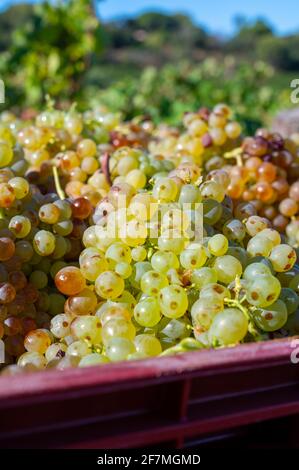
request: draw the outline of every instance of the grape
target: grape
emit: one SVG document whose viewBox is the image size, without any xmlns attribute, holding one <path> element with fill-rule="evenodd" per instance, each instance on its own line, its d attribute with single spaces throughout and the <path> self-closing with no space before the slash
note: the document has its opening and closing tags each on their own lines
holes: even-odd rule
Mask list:
<svg viewBox="0 0 299 470">
<path fill-rule="evenodd" d="M 30 352 L 35 352 L 40 354 L 44 354 L 50 345 L 51 343 L 51 339 L 48 333 L 45 331 L 41 329 L 37 329 L 32 331 L 27 334 L 24 341 L 24 345 L 27 351 Z"/>
<path fill-rule="evenodd" d="M 49 224 L 56 224 L 58 221 L 60 217 L 60 211 L 58 207 L 54 204 L 52 203 L 47 203 L 49 204 L 42 205 L 40 208 L 39 213 L 39 217 L 41 221 L 46 223 Z"/>
<path fill-rule="evenodd" d="M 124 289 L 124 282 L 120 275 L 112 271 L 105 271 L 98 276 L 95 282 L 95 288 L 98 295 L 104 299 L 114 299 L 120 296 Z"/>
<path fill-rule="evenodd" d="M 10 259 L 14 255 L 15 251 L 16 248 L 14 243 L 11 239 L 6 237 L 2 237 L 1 239 L 0 237 L 0 261 L 6 261 Z"/>
<path fill-rule="evenodd" d="M 17 216 L 12 217 L 10 221 L 9 226 L 10 231 L 14 234 L 16 238 L 24 238 L 30 233 L 31 227 L 31 223 L 29 219 L 28 218 L 21 215 L 17 215 Z"/>
<path fill-rule="evenodd" d="M 79 340 L 86 340 L 96 345 L 98 341 L 101 341 L 101 325 L 100 321 L 96 316 L 88 315 L 82 315 L 84 316 L 79 316 L 72 321 L 71 326 L 71 332 L 74 337 Z"/>
<path fill-rule="evenodd" d="M 172 179 L 168 178 L 159 178 L 157 182 L 155 184 L 153 188 L 153 193 L 152 193 L 154 198 L 161 202 L 169 202 L 175 200 L 177 193 L 177 187 L 175 183 Z"/>
<path fill-rule="evenodd" d="M 84 289 L 86 283 L 84 278 L 81 272 L 77 267 L 70 266 L 62 269 L 56 274 L 55 279 L 55 283 L 58 290 L 64 294 L 69 295 L 75 295 Z"/>
<path fill-rule="evenodd" d="M 132 341 L 134 340 L 136 332 L 134 325 L 129 321 L 125 319 L 120 317 L 116 317 L 108 321 L 103 325 L 102 332 L 102 338 L 105 345 L 112 339 L 116 337 L 126 338 Z"/>
<path fill-rule="evenodd" d="M 270 275 L 263 275 L 262 277 L 256 278 L 252 281 L 246 289 L 247 295 L 247 299 L 250 304 L 263 308 L 268 306 L 275 302 L 278 298 L 281 290 L 281 286 L 278 280 L 274 276 Z"/>
<path fill-rule="evenodd" d="M 221 285 L 217 283 L 210 283 L 203 286 L 200 292 L 200 296 L 201 298 L 206 297 L 211 297 L 216 298 L 222 301 L 226 298 L 230 298 L 231 297 L 230 292 L 227 287 Z"/>
<path fill-rule="evenodd" d="M 161 251 L 156 251 L 151 258 L 151 262 L 152 266 L 156 271 L 165 273 L 170 269 L 172 268 L 177 269 L 179 266 L 179 262 L 177 257 L 173 252 Z"/>
<path fill-rule="evenodd" d="M 54 252 L 55 246 L 55 237 L 51 232 L 44 230 L 39 230 L 35 235 L 33 241 L 33 246 L 37 254 L 41 255 L 42 256 L 47 256 Z"/>
<path fill-rule="evenodd" d="M 214 317 L 211 327 L 208 332 L 209 340 L 212 344 L 215 340 L 219 345 L 229 345 L 237 343 L 241 341 L 245 336 L 247 332 L 248 328 L 248 323 L 247 319 L 243 313 L 239 310 L 235 308 L 228 308 L 225 309 Z"/>
<path fill-rule="evenodd" d="M 108 357 L 105 356 L 97 353 L 92 353 L 90 354 L 85 355 L 87 356 L 82 357 L 79 363 L 79 367 L 86 367 L 96 365 L 109 363 L 110 362 Z"/>
<path fill-rule="evenodd" d="M 228 247 L 228 241 L 226 237 L 221 234 L 217 234 L 215 235 L 209 239 L 208 244 L 208 248 L 211 254 L 215 256 L 220 256 L 224 255 L 227 251 Z"/>
<path fill-rule="evenodd" d="M 152 327 L 159 323 L 161 316 L 160 311 L 159 304 L 156 298 L 152 297 L 148 297 L 136 304 L 134 311 L 134 318 L 138 324 L 144 327 Z"/>
<path fill-rule="evenodd" d="M 235 280 L 236 276 L 241 276 L 242 272 L 242 266 L 239 260 L 230 255 L 223 255 L 225 256 L 220 256 L 216 258 L 213 268 L 215 270 L 218 280 L 224 284 L 228 284 Z"/>
<path fill-rule="evenodd" d="M 249 281 L 252 281 L 256 279 L 261 276 L 265 275 L 267 276 L 271 275 L 271 271 L 270 270 L 265 264 L 259 263 L 252 263 L 248 265 L 244 271 L 243 276 L 243 278 Z"/>
<path fill-rule="evenodd" d="M 279 299 L 283 301 L 286 306 L 288 314 L 289 315 L 290 315 L 296 311 L 299 306 L 299 298 L 297 294 L 292 289 L 288 288 L 282 288 L 281 291 Z"/>
<path fill-rule="evenodd" d="M 252 257 L 257 256 L 261 256 L 268 257 L 270 254 L 273 247 L 273 243 L 270 239 L 265 236 L 258 234 L 249 240 L 247 247 L 247 251 Z"/>
<path fill-rule="evenodd" d="M 207 258 L 207 254 L 205 249 L 203 245 L 196 243 L 191 243 L 186 249 L 181 252 L 180 257 L 180 262 L 183 267 L 187 269 L 191 269 L 198 268 L 202 267 L 205 263 Z"/>
<path fill-rule="evenodd" d="M 58 359 L 64 357 L 67 350 L 67 346 L 63 343 L 52 343 L 47 349 L 45 353 L 45 357 L 48 363 L 56 359 Z"/>
<path fill-rule="evenodd" d="M 35 351 L 31 351 L 33 352 L 27 352 L 21 355 L 18 360 L 17 363 L 20 367 L 24 368 L 25 367 L 30 367 L 34 370 L 35 369 L 41 369 L 45 368 L 46 364 L 46 360 L 43 354 L 41 354 Z"/>
<path fill-rule="evenodd" d="M 223 234 L 230 240 L 237 242 L 241 242 L 244 238 L 246 234 L 246 231 L 244 226 L 241 221 L 237 219 L 232 219 L 234 220 L 230 220 L 224 224 L 223 229 Z"/>
<path fill-rule="evenodd" d="M 63 338 L 69 335 L 70 334 L 71 316 L 66 314 L 60 314 L 56 315 L 52 318 L 50 326 L 50 330 L 53 335 L 58 338 Z"/>
<path fill-rule="evenodd" d="M 65 311 L 72 315 L 90 315 L 94 313 L 97 305 L 97 298 L 95 294 L 92 290 L 88 288 L 84 288 L 82 291 L 75 295 L 69 297 L 66 302 L 65 307 Z"/>
<path fill-rule="evenodd" d="M 147 334 L 140 334 L 135 337 L 134 342 L 134 343 L 137 353 L 139 353 L 141 357 L 148 357 L 155 356 L 159 355 L 162 351 L 162 348 L 160 343 L 158 339 L 155 337 L 151 335 Z"/>
<path fill-rule="evenodd" d="M 127 359 L 129 355 L 135 352 L 135 348 L 133 342 L 126 338 L 122 337 L 114 337 L 109 340 L 106 345 L 106 354 L 110 361 L 114 362 L 117 361 L 121 361 Z"/>
<path fill-rule="evenodd" d="M 207 331 L 210 327 L 214 317 L 218 313 L 223 310 L 223 303 L 220 299 L 216 299 L 212 297 L 206 296 L 208 297 L 202 297 L 195 302 L 192 307 L 191 312 L 192 321 L 194 326 L 198 328 L 199 326 L 202 331 Z"/>
<path fill-rule="evenodd" d="M 9 184 L 13 189 L 16 199 L 22 199 L 26 197 L 28 195 L 30 188 L 28 181 L 24 178 L 20 177 L 15 177 L 9 180 Z"/>
<path fill-rule="evenodd" d="M 284 272 L 290 270 L 294 265 L 296 261 L 297 257 L 296 253 L 294 249 L 288 245 L 284 244 L 279 244 L 273 248 L 270 254 L 269 258 L 276 272 Z"/>
<path fill-rule="evenodd" d="M 203 288 L 203 286 L 214 283 L 217 283 L 217 275 L 216 271 L 212 268 L 208 267 L 203 267 L 199 269 L 196 269 L 192 272 L 191 279 L 192 282 L 195 286 L 199 290 Z"/>
<path fill-rule="evenodd" d="M 177 285 L 169 286 L 165 287 L 160 291 L 159 298 L 159 303 L 161 311 L 166 317 L 171 318 L 178 318 L 184 315 L 188 307 L 188 298 L 186 293 L 184 289 Z"/>
<path fill-rule="evenodd" d="M 13 158 L 13 153 L 12 149 L 9 144 L 2 140 L 0 142 L 0 167 L 4 167 L 8 165 L 9 165 Z"/>
<path fill-rule="evenodd" d="M 253 316 L 254 320 L 258 327 L 264 331 L 274 331 L 279 329 L 283 327 L 287 320 L 288 315 L 287 308 L 285 304 L 282 300 L 279 299 L 270 305 L 265 309 L 257 309 L 253 312 Z"/>
<path fill-rule="evenodd" d="M 74 356 L 82 358 L 83 357 L 91 353 L 91 349 L 88 345 L 86 341 L 82 340 L 72 342 L 67 348 L 66 353 L 69 356 Z"/>
</svg>

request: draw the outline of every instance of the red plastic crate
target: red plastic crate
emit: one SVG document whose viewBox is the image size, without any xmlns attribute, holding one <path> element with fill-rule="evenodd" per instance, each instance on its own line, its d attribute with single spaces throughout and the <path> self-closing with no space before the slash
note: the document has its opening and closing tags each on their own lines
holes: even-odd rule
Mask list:
<svg viewBox="0 0 299 470">
<path fill-rule="evenodd" d="M 200 351 L 169 357 L 62 371 L 50 371 L 11 377 L 0 377 L 0 447 L 37 448 L 132 448 L 157 444 L 179 448 L 187 446 L 190 441 L 216 434 L 221 435 L 253 423 L 299 413 L 299 367 L 291 362 L 291 338 L 243 345 L 233 348 Z"/>
</svg>

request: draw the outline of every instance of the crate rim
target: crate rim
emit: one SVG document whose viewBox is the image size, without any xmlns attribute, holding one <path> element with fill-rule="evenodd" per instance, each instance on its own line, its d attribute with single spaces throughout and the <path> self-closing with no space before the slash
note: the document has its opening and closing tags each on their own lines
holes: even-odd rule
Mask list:
<svg viewBox="0 0 299 470">
<path fill-rule="evenodd" d="M 72 368 L 62 371 L 52 370 L 29 373 L 12 376 L 0 376 L 0 406 L 9 403 L 24 402 L 24 399 L 33 399 L 38 396 L 63 393 L 70 394 L 83 389 L 95 388 L 113 390 L 134 384 L 155 383 L 185 379 L 195 376 L 205 376 L 229 370 L 243 370 L 254 367 L 261 368 L 271 365 L 291 362 L 291 352 L 295 349 L 291 345 L 292 341 L 299 337 L 291 337 L 282 339 L 275 339 L 254 343 L 247 343 L 236 346 L 217 349 L 207 349 L 166 357 L 158 357 L 135 361 L 131 361 L 81 368 Z"/>
</svg>

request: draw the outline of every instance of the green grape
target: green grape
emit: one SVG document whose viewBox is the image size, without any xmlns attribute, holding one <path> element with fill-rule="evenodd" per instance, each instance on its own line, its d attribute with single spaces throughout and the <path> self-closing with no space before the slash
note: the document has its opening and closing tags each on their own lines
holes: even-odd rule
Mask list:
<svg viewBox="0 0 299 470">
<path fill-rule="evenodd" d="M 299 306 L 299 298 L 296 292 L 289 288 L 282 288 L 281 291 L 279 299 L 283 301 L 286 306 L 288 314 L 289 315 L 290 315 L 296 311 Z"/>
<path fill-rule="evenodd" d="M 264 331 L 271 332 L 279 329 L 283 327 L 287 321 L 288 315 L 287 308 L 285 304 L 282 300 L 279 299 L 270 305 L 265 309 L 260 308 L 253 311 L 253 316 L 254 320 L 258 327 Z"/>
<path fill-rule="evenodd" d="M 143 275 L 148 271 L 152 270 L 152 266 L 150 262 L 143 261 L 145 262 L 136 262 L 133 268 L 133 272 L 129 280 L 133 287 L 137 288 L 138 290 L 140 287 L 140 281 Z"/>
<path fill-rule="evenodd" d="M 108 357 L 101 354 L 95 353 L 91 353 L 81 358 L 80 362 L 79 363 L 79 367 L 87 367 L 102 364 L 106 364 L 110 362 Z"/>
<path fill-rule="evenodd" d="M 145 248 L 143 246 L 139 246 L 134 248 L 131 250 L 132 259 L 135 261 L 143 261 L 145 260 L 147 256 L 147 252 Z"/>
<path fill-rule="evenodd" d="M 64 221 L 60 221 L 54 224 L 53 227 L 54 232 L 61 236 L 65 236 L 70 235 L 74 228 L 73 223 L 71 220 L 62 220 Z"/>
<path fill-rule="evenodd" d="M 104 299 L 112 299 L 116 298 L 120 296 L 124 290 L 124 281 L 119 274 L 112 271 L 105 271 L 98 276 L 95 282 L 95 289 L 98 295 Z"/>
<path fill-rule="evenodd" d="M 68 346 L 67 349 L 66 354 L 69 356 L 76 356 L 81 358 L 91 353 L 91 349 L 88 345 L 86 341 L 82 340 L 77 340 L 79 341 L 75 341 Z"/>
<path fill-rule="evenodd" d="M 213 267 L 217 275 L 219 281 L 225 284 L 229 284 L 235 280 L 236 276 L 241 276 L 242 272 L 242 266 L 239 260 L 230 255 L 225 255 L 223 256 L 217 257 L 214 263 Z"/>
<path fill-rule="evenodd" d="M 53 204 L 58 208 L 60 213 L 59 222 L 67 220 L 71 218 L 72 214 L 71 204 L 68 201 L 59 199 L 59 200 L 54 201 Z"/>
<path fill-rule="evenodd" d="M 91 282 L 95 281 L 100 274 L 108 270 L 108 263 L 104 256 L 98 249 L 94 248 L 87 248 L 81 252 L 79 259 L 80 269 L 84 277 Z"/>
<path fill-rule="evenodd" d="M 217 283 L 210 283 L 212 284 L 207 284 L 203 286 L 200 292 L 200 296 L 201 298 L 206 297 L 211 297 L 215 298 L 215 297 L 223 302 L 225 298 L 229 298 L 231 297 L 230 292 L 227 287 L 221 285 Z"/>
<path fill-rule="evenodd" d="M 162 351 L 162 348 L 160 342 L 155 336 L 147 334 L 140 334 L 135 337 L 134 342 L 137 353 L 138 353 L 143 357 L 150 357 L 159 355 Z"/>
<path fill-rule="evenodd" d="M 55 238 L 55 248 L 51 255 L 52 259 L 59 259 L 64 257 L 68 250 L 68 245 L 67 240 L 63 237 L 59 235 L 56 235 Z"/>
<path fill-rule="evenodd" d="M 184 315 L 188 307 L 188 299 L 187 295 L 185 291 L 181 286 L 176 285 L 170 286 L 164 287 L 161 291 L 159 295 L 159 302 L 161 311 L 166 317 L 171 318 L 178 318 Z"/>
<path fill-rule="evenodd" d="M 226 255 L 230 255 L 236 258 L 240 261 L 241 264 L 243 269 L 245 269 L 249 262 L 251 262 L 251 257 L 250 259 L 249 255 L 245 249 L 239 246 L 229 246 L 227 251 L 226 254 Z"/>
<path fill-rule="evenodd" d="M 151 264 L 154 270 L 159 272 L 166 273 L 170 269 L 175 268 L 173 269 L 178 269 L 179 267 L 179 261 L 177 257 L 173 252 L 161 251 L 156 251 L 151 258 Z"/>
<path fill-rule="evenodd" d="M 165 177 L 161 177 L 155 182 L 152 193 L 154 198 L 162 203 L 174 201 L 176 197 L 178 189 L 176 184 L 175 181 L 169 178 Z"/>
<path fill-rule="evenodd" d="M 14 234 L 16 238 L 25 238 L 30 232 L 31 228 L 31 224 L 30 219 L 21 215 L 17 215 L 13 217 L 12 217 L 9 223 L 9 230 Z"/>
<path fill-rule="evenodd" d="M 158 324 L 161 318 L 160 310 L 158 300 L 154 297 L 148 297 L 137 303 L 134 309 L 134 318 L 138 324 L 144 327 L 152 327 Z"/>
<path fill-rule="evenodd" d="M 49 311 L 50 315 L 54 316 L 64 311 L 65 298 L 62 294 L 56 293 L 53 293 L 49 294 L 49 303 L 50 303 L 49 307 Z"/>
<path fill-rule="evenodd" d="M 111 260 L 117 263 L 123 262 L 130 263 L 132 259 L 130 247 L 121 242 L 116 242 L 109 246 L 105 254 L 105 257 L 109 260 Z"/>
<path fill-rule="evenodd" d="M 203 267 L 199 269 L 195 269 L 192 273 L 191 278 L 191 280 L 194 285 L 196 289 L 201 290 L 205 285 L 213 283 L 217 283 L 217 276 L 216 272 L 213 268 L 207 267 Z"/>
<path fill-rule="evenodd" d="M 35 286 L 36 288 L 40 290 L 44 288 L 48 285 L 48 276 L 44 272 L 39 270 L 36 270 L 32 272 L 29 279 L 31 284 Z"/>
<path fill-rule="evenodd" d="M 39 270 L 45 272 L 43 273 L 48 274 L 51 268 L 51 261 L 49 258 L 43 257 L 40 262 L 37 267 L 38 267 Z"/>
<path fill-rule="evenodd" d="M 289 271 L 294 265 L 296 261 L 297 257 L 295 250 L 290 246 L 286 244 L 279 244 L 273 248 L 270 254 L 269 258 L 272 264 L 274 269 L 278 272 L 282 272 Z"/>
<path fill-rule="evenodd" d="M 116 264 L 115 268 L 114 268 L 116 273 L 120 275 L 123 279 L 126 279 L 130 277 L 132 273 L 132 268 L 130 264 L 125 262 L 121 262 Z"/>
<path fill-rule="evenodd" d="M 202 267 L 205 263 L 207 259 L 207 255 L 206 250 L 204 246 L 198 243 L 191 243 L 186 249 L 181 252 L 180 257 L 180 262 L 182 266 L 186 269 L 191 269 L 198 268 Z"/>
<path fill-rule="evenodd" d="M 54 360 L 59 358 L 64 357 L 67 349 L 67 346 L 63 343 L 52 343 L 47 349 L 45 353 L 45 357 L 48 363 Z"/>
<path fill-rule="evenodd" d="M 248 328 L 248 322 L 246 317 L 241 311 L 236 308 L 228 308 L 225 309 L 214 317 L 213 321 L 208 333 L 209 340 L 212 345 L 215 341 L 219 345 L 229 345 L 239 343 L 245 336 L 247 332 Z"/>
<path fill-rule="evenodd" d="M 0 167 L 4 167 L 8 166 L 11 162 L 13 158 L 13 151 L 10 145 L 4 141 L 2 139 L 0 142 Z"/>
<path fill-rule="evenodd" d="M 208 248 L 211 254 L 215 256 L 220 256 L 224 255 L 227 251 L 228 247 L 228 241 L 227 239 L 224 235 L 220 234 L 216 234 L 209 239 L 208 244 Z M 213 281 L 211 282 L 215 282 L 217 281 Z"/>
<path fill-rule="evenodd" d="M 165 318 L 158 324 L 159 330 L 159 334 L 161 338 L 165 337 L 169 338 L 173 340 L 178 340 L 190 336 L 190 324 L 189 320 L 184 317 L 177 319 L 171 319 Z"/>
<path fill-rule="evenodd" d="M 155 271 L 151 270 L 144 273 L 142 277 L 140 283 L 141 290 L 146 294 L 152 296 L 157 296 L 162 288 L 166 287 L 168 284 L 168 280 L 166 276 L 162 273 Z"/>
<path fill-rule="evenodd" d="M 296 274 L 292 279 L 289 284 L 288 287 L 295 291 L 297 294 L 298 296 L 299 294 L 299 274 Z"/>
<path fill-rule="evenodd" d="M 218 202 L 212 199 L 206 199 L 202 202 L 203 214 L 203 220 L 204 224 L 206 224 L 212 226 L 216 224 L 219 220 L 221 218 L 223 209 L 221 204 Z"/>
<path fill-rule="evenodd" d="M 63 261 L 57 261 L 53 263 L 50 268 L 49 271 L 52 278 L 53 279 L 54 279 L 57 273 L 63 268 L 67 266 L 67 263 Z"/>
<path fill-rule="evenodd" d="M 210 327 L 214 317 L 218 313 L 223 310 L 223 302 L 219 299 L 207 296 L 208 297 L 202 297 L 197 300 L 193 305 L 191 311 L 192 322 L 195 327 L 200 327 L 202 331 L 207 331 Z"/>
<path fill-rule="evenodd" d="M 135 353 L 135 348 L 134 343 L 130 340 L 126 338 L 122 337 L 115 337 L 106 342 L 105 350 L 106 354 L 110 361 L 114 362 L 123 360 L 127 359 L 129 355 Z"/>
<path fill-rule="evenodd" d="M 38 254 L 42 256 L 47 256 L 51 254 L 52 254 L 55 249 L 55 237 L 51 232 L 44 230 L 39 230 L 35 235 L 33 241 L 33 245 L 36 252 Z"/>
<path fill-rule="evenodd" d="M 201 202 L 201 195 L 199 189 L 193 184 L 186 184 L 181 187 L 178 203 L 182 206 L 185 204 L 193 204 Z"/>
<path fill-rule="evenodd" d="M 59 221 L 60 215 L 60 211 L 58 207 L 53 203 L 47 203 L 49 204 L 42 205 L 40 208 L 39 213 L 39 217 L 42 222 L 44 222 L 48 224 L 55 224 Z"/>
<path fill-rule="evenodd" d="M 17 362 L 17 363 L 20 367 L 25 368 L 32 367 L 34 371 L 34 369 L 44 369 L 46 365 L 46 360 L 43 354 L 41 354 L 37 352 L 26 352 L 20 356 Z"/>
<path fill-rule="evenodd" d="M 51 333 L 57 338 L 61 339 L 66 337 L 67 336 L 71 333 L 70 329 L 72 318 L 70 315 L 61 313 L 62 314 L 57 314 L 51 319 L 50 328 Z"/>
<path fill-rule="evenodd" d="M 100 321 L 97 316 L 87 315 L 82 315 L 74 319 L 71 324 L 71 333 L 76 339 L 81 340 L 86 340 L 94 344 L 98 344 L 97 343 L 101 337 L 101 325 Z"/>
<path fill-rule="evenodd" d="M 268 257 L 273 247 L 273 243 L 270 239 L 265 237 L 260 234 L 258 234 L 249 240 L 247 247 L 247 250 L 249 254 L 253 257 L 258 256 Z"/>
<path fill-rule="evenodd" d="M 271 275 L 271 271 L 270 270 L 265 264 L 261 263 L 250 263 L 245 269 L 243 274 L 243 278 L 249 281 L 252 281 L 258 278 L 258 277 L 266 275 L 267 276 Z"/>
<path fill-rule="evenodd" d="M 229 240 L 240 243 L 245 237 L 246 233 L 246 231 L 245 227 L 241 221 L 237 219 L 233 219 L 226 222 L 223 227 L 223 233 Z"/>
<path fill-rule="evenodd" d="M 267 220 L 261 217 L 256 215 L 252 215 L 246 220 L 245 225 L 247 233 L 252 237 L 253 237 L 267 228 Z"/>
<path fill-rule="evenodd" d="M 175 230 L 173 230 L 169 232 L 167 231 L 162 233 L 160 237 L 158 239 L 158 248 L 162 251 L 169 251 L 175 253 L 173 254 L 177 254 L 181 253 L 184 248 L 185 244 L 185 238 L 181 232 L 174 229 Z"/>
<path fill-rule="evenodd" d="M 121 317 L 117 317 L 111 319 L 104 324 L 102 330 L 102 335 L 103 343 L 106 345 L 112 338 L 119 337 L 128 339 L 132 341 L 134 340 L 136 334 L 136 330 L 133 324 L 129 321 Z M 96 316 L 92 318 L 97 318 Z"/>
<path fill-rule="evenodd" d="M 215 200 L 220 203 L 222 202 L 225 196 L 225 190 L 223 186 L 219 183 L 215 181 L 211 180 L 207 181 L 200 186 L 200 190 L 201 196 L 204 199 L 210 199 Z"/>
<path fill-rule="evenodd" d="M 281 286 L 278 280 L 274 276 L 270 275 L 264 275 L 254 279 L 246 288 L 246 293 L 247 299 L 249 303 L 255 306 L 264 308 L 270 305 L 275 302 L 278 298 L 280 294 L 281 290 Z"/>
<path fill-rule="evenodd" d="M 19 177 L 18 176 L 9 180 L 9 184 L 13 189 L 17 200 L 22 199 L 26 197 L 29 193 L 30 187 L 28 182 L 25 178 Z"/>
<path fill-rule="evenodd" d="M 260 233 L 260 235 L 265 237 L 271 240 L 274 246 L 280 245 L 281 241 L 281 236 L 278 231 L 270 228 L 264 228 Z"/>
</svg>

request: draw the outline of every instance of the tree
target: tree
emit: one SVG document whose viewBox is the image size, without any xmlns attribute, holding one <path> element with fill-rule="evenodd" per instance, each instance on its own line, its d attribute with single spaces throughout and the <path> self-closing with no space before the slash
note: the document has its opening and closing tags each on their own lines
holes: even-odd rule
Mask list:
<svg viewBox="0 0 299 470">
<path fill-rule="evenodd" d="M 227 50 L 238 53 L 244 53 L 249 54 L 249 50 L 250 51 L 254 52 L 260 40 L 267 36 L 273 37 L 273 31 L 271 27 L 268 23 L 263 20 L 258 19 L 254 23 L 250 23 L 246 21 L 243 17 L 237 17 L 236 22 L 238 29 L 236 34 L 231 40 L 227 42 L 226 47 Z"/>
</svg>

